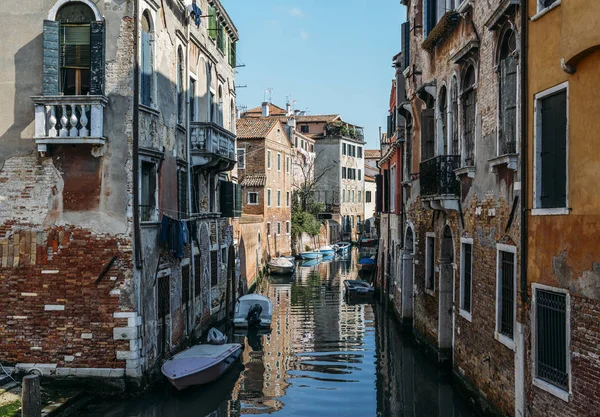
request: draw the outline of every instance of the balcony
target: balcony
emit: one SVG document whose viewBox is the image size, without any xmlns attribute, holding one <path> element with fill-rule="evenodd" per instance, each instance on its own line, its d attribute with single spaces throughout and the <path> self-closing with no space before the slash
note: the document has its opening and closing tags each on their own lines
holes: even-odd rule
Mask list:
<svg viewBox="0 0 600 417">
<path fill-rule="evenodd" d="M 35 108 L 35 133 L 34 138 L 40 153 L 47 153 L 47 145 L 58 144 L 81 144 L 104 145 L 106 140 L 103 133 L 103 111 L 108 101 L 105 96 L 89 96 L 40 96 L 32 97 Z"/>
<path fill-rule="evenodd" d="M 420 193 L 423 200 L 425 208 L 437 210 L 458 210 L 458 202 L 460 190 L 460 183 L 456 177 L 454 170 L 460 167 L 460 155 L 441 155 L 428 159 L 420 164 Z"/>
<path fill-rule="evenodd" d="M 196 167 L 212 171 L 221 172 L 232 170 L 236 162 L 236 154 L 235 150 L 236 136 L 232 133 L 215 123 L 211 122 L 190 122 L 191 136 L 191 149 L 192 165 Z"/>
</svg>

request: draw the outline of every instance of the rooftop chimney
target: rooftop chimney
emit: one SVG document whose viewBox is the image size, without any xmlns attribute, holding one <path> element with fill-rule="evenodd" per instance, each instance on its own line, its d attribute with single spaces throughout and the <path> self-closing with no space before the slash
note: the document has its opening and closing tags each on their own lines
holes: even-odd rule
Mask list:
<svg viewBox="0 0 600 417">
<path fill-rule="evenodd" d="M 286 103 L 286 116 L 288 116 L 288 118 L 291 114 L 292 115 L 291 105 L 288 101 L 288 103 Z"/>
<path fill-rule="evenodd" d="M 262 117 L 269 117 L 269 102 L 266 102 L 266 101 L 262 103 Z"/>
</svg>

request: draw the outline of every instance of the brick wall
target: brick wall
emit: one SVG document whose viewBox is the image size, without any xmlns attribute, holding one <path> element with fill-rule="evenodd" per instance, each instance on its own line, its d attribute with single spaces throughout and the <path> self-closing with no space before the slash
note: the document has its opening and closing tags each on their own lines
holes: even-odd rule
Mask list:
<svg viewBox="0 0 600 417">
<path fill-rule="evenodd" d="M 51 363 L 63 367 L 100 368 L 125 368 L 125 361 L 117 359 L 116 351 L 130 351 L 130 340 L 114 340 L 113 327 L 128 327 L 128 318 L 115 318 L 113 314 L 123 311 L 132 311 L 131 298 L 131 247 L 128 239 L 96 234 L 89 231 L 73 227 L 55 227 L 42 229 L 14 228 L 0 240 L 1 262 L 0 271 L 0 296 L 5 308 L 0 309 L 0 360 L 4 363 Z M 118 256 L 109 269 L 105 271 L 114 256 Z"/>
</svg>

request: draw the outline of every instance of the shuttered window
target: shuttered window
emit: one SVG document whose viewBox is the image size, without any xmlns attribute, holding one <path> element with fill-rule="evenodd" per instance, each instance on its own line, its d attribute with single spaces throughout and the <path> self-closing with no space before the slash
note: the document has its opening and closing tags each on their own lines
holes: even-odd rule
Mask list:
<svg viewBox="0 0 600 417">
<path fill-rule="evenodd" d="M 216 11 L 214 7 L 209 7 L 208 34 L 211 39 L 216 40 L 217 36 L 217 24 Z"/>
<path fill-rule="evenodd" d="M 425 39 L 431 31 L 435 26 L 437 22 L 437 0 L 423 0 L 423 24 L 425 32 L 424 31 Z"/>
<path fill-rule="evenodd" d="M 424 109 L 421 113 L 421 143 L 422 149 L 421 162 L 431 158 L 435 156 L 435 145 L 434 122 L 434 109 Z"/>
<path fill-rule="evenodd" d="M 458 115 L 459 111 L 458 102 L 458 86 L 456 77 L 453 77 L 452 81 L 451 92 L 451 100 L 452 122 L 452 144 L 451 155 L 460 155 L 459 142 L 459 119 Z"/>
<path fill-rule="evenodd" d="M 442 87 L 438 101 L 439 105 L 439 120 L 440 126 L 439 130 L 440 136 L 439 140 L 441 143 L 441 147 L 443 150 L 443 155 L 448 155 L 447 130 L 447 116 L 448 118 L 447 109 L 447 99 L 446 88 Z"/>
<path fill-rule="evenodd" d="M 141 45 L 141 66 L 140 70 L 141 74 L 140 98 L 143 105 L 148 106 L 152 106 L 152 59 L 151 36 L 151 27 L 150 18 L 147 12 L 145 12 L 142 18 Z"/>
<path fill-rule="evenodd" d="M 404 69 L 410 66 L 410 22 L 404 22 L 401 26 L 401 35 L 402 39 L 401 39 L 403 58 L 403 69 Z"/>
<path fill-rule="evenodd" d="M 140 201 L 141 221 L 152 221 L 156 220 L 157 210 L 157 176 L 155 163 L 146 161 L 142 161 L 141 178 L 141 192 Z"/>
<path fill-rule="evenodd" d="M 567 204 L 566 198 L 567 184 L 567 94 L 566 89 L 545 97 L 538 101 L 540 108 L 540 131 L 541 137 L 538 141 L 539 163 L 538 174 L 541 180 L 541 191 L 537 207 L 544 208 L 565 208 Z"/>
<path fill-rule="evenodd" d="M 476 112 L 475 106 L 476 94 L 474 89 L 475 77 L 474 69 L 472 66 L 466 71 L 465 80 L 463 86 L 463 95 L 462 99 L 463 107 L 463 121 L 464 155 L 464 162 L 465 166 L 474 166 L 475 150 L 475 120 Z"/>
<path fill-rule="evenodd" d="M 500 250 L 498 253 L 498 297 L 497 301 L 498 305 L 498 320 L 497 329 L 499 333 L 513 340 L 515 309 L 514 303 L 515 281 L 515 253 Z"/>
<path fill-rule="evenodd" d="M 471 314 L 471 304 L 472 282 L 472 243 L 462 243 L 462 256 L 461 263 L 462 261 L 461 280 L 461 309 Z"/>
</svg>

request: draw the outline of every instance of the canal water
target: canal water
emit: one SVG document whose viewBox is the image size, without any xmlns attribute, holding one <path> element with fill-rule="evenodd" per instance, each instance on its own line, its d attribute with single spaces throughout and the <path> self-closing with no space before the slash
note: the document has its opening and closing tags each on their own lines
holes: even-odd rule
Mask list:
<svg viewBox="0 0 600 417">
<path fill-rule="evenodd" d="M 299 266 L 293 278 L 268 277 L 259 284 L 256 291 L 269 296 L 275 306 L 271 334 L 251 336 L 230 334 L 233 340 L 244 344 L 242 360 L 218 381 L 208 386 L 191 388 L 178 393 L 165 382 L 165 388 L 139 400 L 116 401 L 100 400 L 87 405 L 79 414 L 84 417 L 230 417 L 264 414 L 305 417 L 352 416 L 437 416 L 470 417 L 475 415 L 453 389 L 448 375 L 416 346 L 411 336 L 399 332 L 393 317 L 377 304 L 345 299 L 343 281 L 357 277 L 356 264 L 358 253 L 356 249 L 344 258 L 314 265 Z"/>
</svg>

